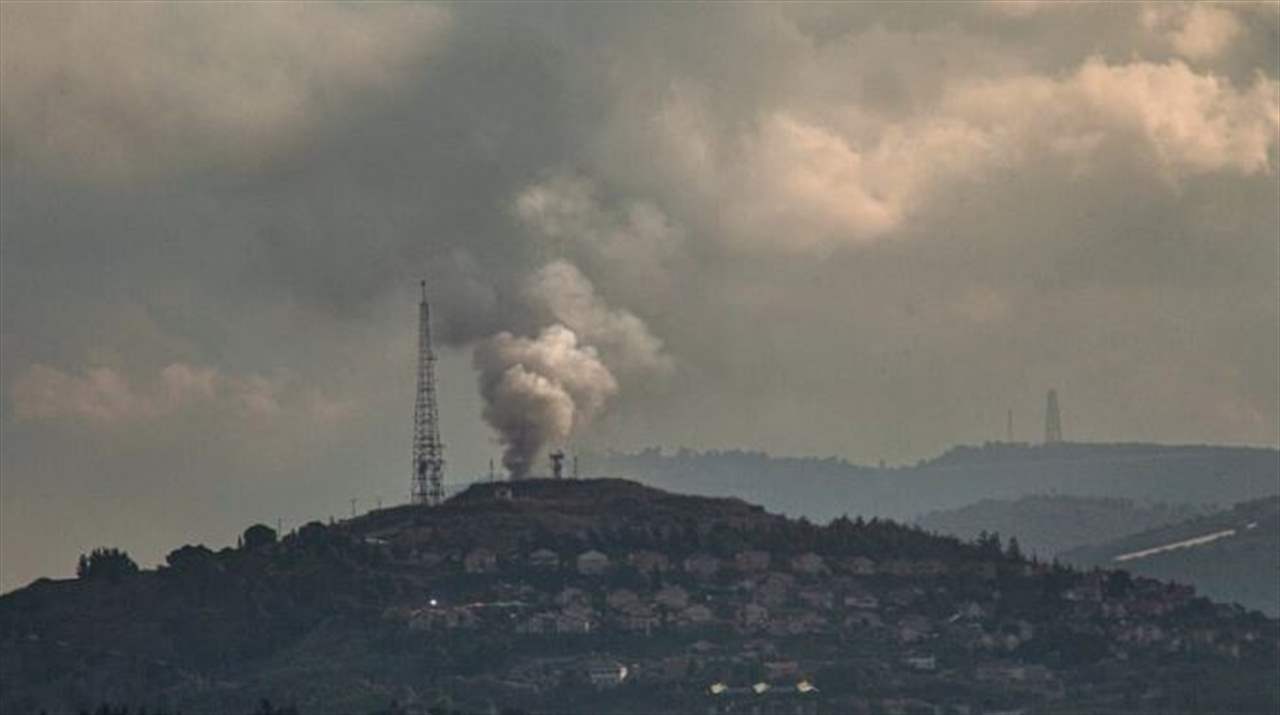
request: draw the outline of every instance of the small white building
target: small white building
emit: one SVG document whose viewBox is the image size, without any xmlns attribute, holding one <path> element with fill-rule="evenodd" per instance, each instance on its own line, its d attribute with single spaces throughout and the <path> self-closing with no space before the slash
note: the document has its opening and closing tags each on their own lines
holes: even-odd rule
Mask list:
<svg viewBox="0 0 1280 715">
<path fill-rule="evenodd" d="M 919 671 L 931 672 L 937 669 L 936 657 L 933 655 L 913 655 L 903 659 L 904 664 L 913 669 Z"/>
<path fill-rule="evenodd" d="M 679 610 L 687 607 L 689 603 L 689 596 L 687 591 L 683 588 L 677 585 L 669 585 L 661 589 L 655 594 L 654 599 L 657 604 L 666 608 L 674 610 Z"/>
<path fill-rule="evenodd" d="M 558 569 L 560 565 L 560 559 L 558 553 L 546 548 L 541 548 L 530 553 L 527 560 L 530 567 L 538 569 L 549 570 Z"/>
<path fill-rule="evenodd" d="M 474 574 L 478 574 L 491 573 L 497 571 L 497 555 L 491 550 L 483 547 L 479 547 L 467 553 L 464 559 L 464 569 L 467 573 Z"/>
<path fill-rule="evenodd" d="M 772 572 L 758 584 L 755 590 L 755 600 L 767 606 L 780 606 L 786 603 L 791 598 L 795 583 L 795 579 L 791 575 L 778 572 Z"/>
<path fill-rule="evenodd" d="M 695 553 L 684 560 L 684 571 L 699 579 L 709 579 L 713 577 L 718 573 L 721 564 L 719 559 L 709 554 L 703 553 Z"/>
<path fill-rule="evenodd" d="M 711 622 L 714 618 L 713 611 L 704 605 L 696 604 L 690 606 L 682 611 L 680 615 L 680 619 L 682 623 L 690 625 L 697 625 Z"/>
<path fill-rule="evenodd" d="M 592 685 L 598 688 L 604 688 L 615 687 L 623 683 L 629 675 L 629 669 L 623 664 L 614 660 L 601 659 L 588 662 L 585 667 L 585 675 Z"/>
<path fill-rule="evenodd" d="M 771 556 L 769 552 L 757 550 L 737 552 L 734 558 L 734 564 L 737 570 L 747 573 L 763 572 L 769 569 L 771 561 Z"/>
<path fill-rule="evenodd" d="M 872 592 L 856 589 L 846 593 L 843 600 L 845 606 L 849 608 L 863 610 L 875 610 L 879 608 L 879 600 Z"/>
<path fill-rule="evenodd" d="M 796 556 L 791 559 L 791 568 L 794 572 L 809 575 L 817 575 L 828 572 L 825 562 L 822 557 L 812 552 L 807 552 Z"/>
<path fill-rule="evenodd" d="M 592 549 L 582 553 L 577 558 L 577 569 L 580 574 L 592 576 L 602 575 L 608 572 L 611 567 L 611 563 L 609 557 L 605 554 L 597 550 Z"/>
<path fill-rule="evenodd" d="M 618 611 L 625 611 L 639 603 L 639 596 L 634 592 L 628 589 L 618 589 L 609 593 L 606 598 L 606 602 L 609 607 Z"/>
<path fill-rule="evenodd" d="M 846 570 L 850 573 L 857 576 L 868 576 L 875 575 L 877 570 L 876 563 L 870 558 L 863 556 L 857 556 L 847 560 L 845 563 Z"/>
<path fill-rule="evenodd" d="M 670 559 L 664 554 L 659 552 L 647 550 L 639 550 L 631 553 L 628 558 L 628 563 L 642 574 L 647 576 L 655 572 L 665 572 L 671 569 Z"/>
<path fill-rule="evenodd" d="M 746 603 L 738 611 L 738 621 L 740 625 L 746 628 L 754 628 L 767 624 L 769 617 L 769 613 L 768 609 L 758 604 L 752 603 Z"/>
</svg>

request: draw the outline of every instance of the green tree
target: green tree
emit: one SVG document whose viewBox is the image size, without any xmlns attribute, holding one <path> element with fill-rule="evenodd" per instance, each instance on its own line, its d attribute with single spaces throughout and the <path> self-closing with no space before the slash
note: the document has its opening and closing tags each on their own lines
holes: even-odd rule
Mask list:
<svg viewBox="0 0 1280 715">
<path fill-rule="evenodd" d="M 95 578 L 105 578 L 113 581 L 125 576 L 137 573 L 139 569 L 137 565 L 127 553 L 120 549 L 105 547 L 94 549 L 89 555 L 82 554 L 79 558 L 76 573 L 78 578 L 86 579 Z"/>
<path fill-rule="evenodd" d="M 1020 562 L 1024 560 L 1024 557 L 1017 539 L 1011 536 L 1008 542 L 1005 554 L 1010 561 L 1015 561 Z"/>
<path fill-rule="evenodd" d="M 256 524 L 249 527 L 243 532 L 242 539 L 243 547 L 248 550 L 254 550 L 261 547 L 270 545 L 275 543 L 277 539 L 277 534 L 275 530 L 261 524 Z"/>
<path fill-rule="evenodd" d="M 168 553 L 166 557 L 166 562 L 169 567 L 176 570 L 187 570 L 199 568 L 214 561 L 215 555 L 211 550 L 202 545 L 185 545 Z"/>
</svg>

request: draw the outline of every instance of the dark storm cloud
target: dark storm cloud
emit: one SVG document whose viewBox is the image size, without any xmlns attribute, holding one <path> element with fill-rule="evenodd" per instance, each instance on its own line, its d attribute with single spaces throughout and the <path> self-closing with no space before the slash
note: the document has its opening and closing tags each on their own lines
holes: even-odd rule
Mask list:
<svg viewBox="0 0 1280 715">
<path fill-rule="evenodd" d="M 593 394 L 580 425 L 557 411 L 546 440 L 623 447 L 655 443 L 905 459 L 1000 434 L 1010 405 L 1027 439 L 1047 386 L 1060 388 L 1069 438 L 1275 443 L 1280 426 L 1277 249 L 1278 16 L 1273 6 L 1000 4 L 960 5 L 464 5 L 62 6 L 4 5 L 3 78 L 0 396 L 3 408 L 3 586 L 68 567 L 88 544 L 71 537 L 45 550 L 19 535 L 45 520 L 81 521 L 108 494 L 118 513 L 159 524 L 147 538 L 96 521 L 71 533 L 121 539 L 146 556 L 191 534 L 177 515 L 227 510 L 196 529 L 200 538 L 225 538 L 247 519 L 234 505 L 312 515 L 355 494 L 398 494 L 406 478 L 416 279 L 428 279 L 444 354 L 441 390 L 452 480 L 477 473 L 492 451 L 469 352 L 505 330 L 525 349 L 554 325 L 565 326 L 618 385 Z"/>
</svg>

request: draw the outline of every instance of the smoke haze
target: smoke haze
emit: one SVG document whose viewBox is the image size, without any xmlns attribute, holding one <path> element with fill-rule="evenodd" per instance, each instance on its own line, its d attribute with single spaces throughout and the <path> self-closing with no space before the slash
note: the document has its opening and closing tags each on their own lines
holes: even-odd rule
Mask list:
<svg viewBox="0 0 1280 715">
<path fill-rule="evenodd" d="M 588 425 L 619 389 L 615 371 L 631 377 L 661 376 L 671 372 L 672 362 L 644 322 L 626 310 L 610 308 L 599 299 L 592 284 L 575 266 L 562 259 L 547 264 L 530 276 L 523 294 L 533 311 L 556 321 L 533 338 L 518 338 L 504 331 L 476 345 L 473 363 L 479 374 L 480 391 L 485 403 L 483 418 L 497 433 L 504 450 L 503 464 L 516 479 L 527 476 L 536 458 L 548 444 L 563 446 L 576 428 Z"/>
<path fill-rule="evenodd" d="M 526 471 L 548 446 L 743 448 L 894 464 L 937 454 L 951 444 L 1003 438 L 1009 408 L 1020 440 L 1042 431 L 1044 390 L 1058 387 L 1066 440 L 1280 443 L 1280 171 L 1280 6 L 1116 3 L 826 4 L 128 4 L 3 4 L 0 15 L 0 589 L 71 570 L 78 554 L 107 542 L 149 563 L 182 539 L 227 544 L 250 521 L 293 521 L 407 495 L 418 279 L 428 280 L 440 353 L 441 426 L 452 483 L 481 476 L 496 447 Z"/>
<path fill-rule="evenodd" d="M 514 479 L 528 476 L 534 459 L 548 443 L 564 443 L 575 428 L 589 423 L 604 407 L 607 400 L 617 392 L 618 384 L 593 347 L 579 344 L 576 334 L 564 325 L 555 324 L 544 329 L 534 338 L 525 338 L 502 332 L 480 343 L 475 350 L 474 365 L 479 373 L 480 391 L 486 401 L 483 417 L 497 432 L 504 449 L 503 464 Z"/>
</svg>

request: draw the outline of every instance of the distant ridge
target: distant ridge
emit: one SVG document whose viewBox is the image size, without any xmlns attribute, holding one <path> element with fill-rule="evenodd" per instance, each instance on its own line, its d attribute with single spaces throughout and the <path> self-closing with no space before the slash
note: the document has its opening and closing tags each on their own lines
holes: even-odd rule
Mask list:
<svg viewBox="0 0 1280 715">
<path fill-rule="evenodd" d="M 1239 603 L 1275 616 L 1280 615 L 1280 497 L 1271 497 L 1237 504 L 1231 508 L 1117 538 L 1100 545 L 1079 548 L 1062 554 L 1064 561 L 1086 567 L 1122 568 L 1133 573 L 1193 585 L 1201 592 L 1215 599 Z"/>
<path fill-rule="evenodd" d="M 985 499 L 957 509 L 930 512 L 916 520 L 916 524 L 930 531 L 971 539 L 983 532 L 997 532 L 1005 537 L 1016 537 L 1024 551 L 1051 558 L 1071 549 L 1097 544 L 1145 530 L 1189 519 L 1205 511 L 1207 507 L 1159 504 L 1140 504 L 1128 499 L 1076 496 L 1058 494 L 1025 496 L 1015 499 Z"/>
<path fill-rule="evenodd" d="M 1040 493 L 1126 499 L 1142 504 L 1158 503 L 1218 506 L 1280 493 L 1280 450 L 1268 448 L 1195 445 L 1061 443 L 1050 445 L 991 443 L 981 446 L 956 446 L 938 457 L 909 466 L 879 468 L 852 464 L 842 459 L 780 458 L 753 451 L 698 452 L 687 450 L 665 453 L 656 449 L 590 456 L 586 462 L 594 469 L 662 487 L 703 494 L 735 494 L 786 514 L 824 520 L 846 513 L 908 520 L 930 511 L 959 508 L 983 499 L 1015 499 Z"/>
</svg>

